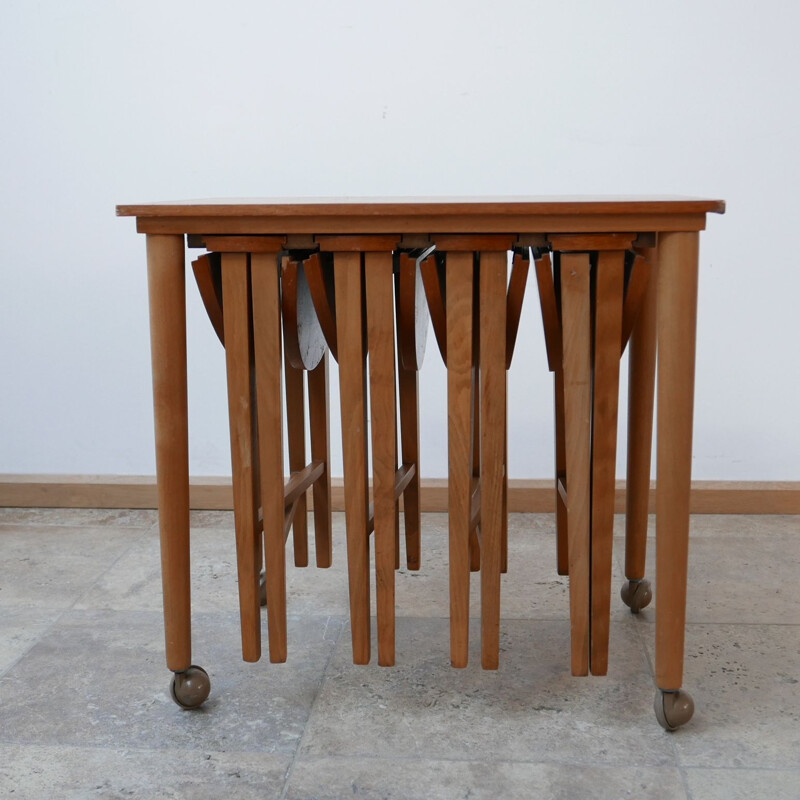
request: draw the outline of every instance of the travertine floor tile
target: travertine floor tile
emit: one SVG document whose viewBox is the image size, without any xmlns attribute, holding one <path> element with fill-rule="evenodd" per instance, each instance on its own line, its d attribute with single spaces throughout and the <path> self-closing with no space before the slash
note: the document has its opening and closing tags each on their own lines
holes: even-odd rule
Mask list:
<svg viewBox="0 0 800 800">
<path fill-rule="evenodd" d="M 773 768 L 800 768 L 800 626 L 772 625 L 691 625 L 687 627 L 684 685 L 694 699 L 696 710 L 692 722 L 672 737 L 681 764 L 685 766 Z M 647 648 L 652 649 L 652 641 L 647 639 Z"/>
<path fill-rule="evenodd" d="M 309 517 L 311 567 L 296 569 L 288 541 L 289 662 L 268 664 L 264 619 L 264 658 L 255 665 L 241 661 L 233 522 L 230 512 L 192 513 L 194 659 L 211 674 L 212 695 L 201 711 L 183 713 L 169 699 L 161 610 L 160 556 L 155 511 L 0 509 L 0 797 L 153 798 L 280 797 L 288 774 L 287 798 L 580 797 L 734 798 L 743 797 L 800 798 L 800 592 L 800 517 L 695 516 L 692 521 L 685 686 L 696 702 L 695 719 L 673 735 L 660 730 L 652 713 L 653 606 L 634 618 L 619 600 L 624 554 L 624 517 L 616 520 L 609 676 L 572 679 L 569 673 L 569 580 L 555 575 L 554 515 L 510 515 L 510 569 L 502 584 L 501 668 L 494 673 L 480 669 L 479 575 L 473 574 L 470 666 L 463 671 L 450 668 L 447 518 L 442 514 L 423 515 L 422 571 L 396 573 L 398 628 L 396 668 L 352 665 L 344 514 L 334 514 L 334 566 L 326 571 L 314 568 L 313 519 Z M 654 580 L 654 540 L 649 538 L 649 577 Z"/>
<path fill-rule="evenodd" d="M 139 538 L 147 534 L 144 530 L 109 527 L 73 527 L 17 525 L 0 530 L 0 562 L 2 569 L 0 580 L 0 606 L 62 608 L 68 608 Z"/>
<path fill-rule="evenodd" d="M 100 526 L 123 527 L 150 527 L 157 522 L 158 516 L 156 510 L 146 509 L 103 509 L 81 508 L 0 508 L 0 531 L 7 525 L 33 525 L 37 526 L 54 525 L 62 527 L 93 527 Z"/>
<path fill-rule="evenodd" d="M 59 609 L 16 607 L 11 606 L 0 609 L 0 675 L 27 651 L 63 612 Z"/>
<path fill-rule="evenodd" d="M 286 800 L 338 800 L 350 796 L 370 800 L 496 800 L 501 797 L 505 800 L 574 800 L 581 797 L 596 800 L 624 798 L 663 800 L 683 800 L 686 796 L 678 769 L 661 767 L 583 767 L 572 764 L 513 763 L 503 761 L 448 761 L 347 758 L 301 758 L 296 760 L 286 793 Z"/>
<path fill-rule="evenodd" d="M 724 514 L 698 514 L 691 517 L 690 535 L 693 540 L 697 538 L 728 536 L 739 537 L 756 537 L 784 533 L 800 535 L 800 515 L 746 515 Z M 625 514 L 616 514 L 615 519 L 615 536 L 625 536 Z M 651 514 L 648 519 L 648 538 L 655 538 L 656 530 L 655 515 Z"/>
<path fill-rule="evenodd" d="M 692 768 L 685 771 L 692 800 L 753 800 L 757 798 L 769 798 L 769 800 L 798 800 L 800 796 L 800 770 L 738 769 L 698 769 Z"/>
<path fill-rule="evenodd" d="M 448 759 L 480 756 L 484 760 L 566 761 L 579 764 L 674 765 L 672 742 L 655 723 L 652 710 L 652 681 L 640 642 L 632 625 L 614 626 L 608 677 L 574 678 L 569 675 L 569 622 L 512 620 L 501 623 L 501 660 L 498 672 L 480 669 L 478 624 L 473 625 L 470 667 L 459 671 L 449 666 L 449 625 L 446 619 L 398 619 L 397 666 L 389 668 L 353 666 L 349 637 L 343 634 L 306 730 L 302 755 Z"/>
<path fill-rule="evenodd" d="M 165 666 L 161 615 L 150 612 L 70 611 L 0 681 L 0 707 L 3 715 L 0 742 L 51 745 L 189 749 L 198 747 L 212 751 L 237 750 L 290 753 L 296 748 L 322 677 L 323 671 L 341 628 L 340 620 L 321 618 L 291 618 L 289 628 L 289 658 L 287 664 L 246 664 L 241 661 L 237 614 L 196 615 L 194 622 L 194 661 L 207 669 L 211 677 L 212 695 L 199 712 L 183 712 L 169 699 L 168 686 L 170 675 Z"/>
<path fill-rule="evenodd" d="M 750 537 L 728 535 L 723 537 L 708 535 L 690 540 L 687 597 L 687 621 L 691 623 L 762 623 L 777 622 L 800 623 L 800 535 L 780 531 L 760 532 Z M 640 614 L 643 620 L 654 621 L 658 598 L 656 575 L 655 542 L 648 548 L 646 574 L 654 589 L 653 603 Z M 615 548 L 621 569 L 624 564 L 624 547 L 618 538 Z M 618 602 L 620 582 L 615 588 L 614 601 Z"/>
<path fill-rule="evenodd" d="M 0 744 L 0 796 L 22 800 L 40 800 L 54 798 L 115 800 L 128 797 L 140 800 L 218 800 L 225 797 L 259 800 L 279 797 L 291 759 L 285 754 L 214 752 L 200 746 L 193 749 L 169 750 L 102 748 Z"/>
<path fill-rule="evenodd" d="M 122 557 L 113 564 L 85 596 L 76 604 L 76 608 L 87 609 L 141 610 L 161 611 L 162 607 L 162 586 L 160 546 L 158 532 L 152 529 L 137 540 Z M 201 613 L 213 611 L 238 611 L 235 544 L 233 530 L 193 529 L 191 533 L 191 549 L 192 605 L 194 611 Z"/>
</svg>

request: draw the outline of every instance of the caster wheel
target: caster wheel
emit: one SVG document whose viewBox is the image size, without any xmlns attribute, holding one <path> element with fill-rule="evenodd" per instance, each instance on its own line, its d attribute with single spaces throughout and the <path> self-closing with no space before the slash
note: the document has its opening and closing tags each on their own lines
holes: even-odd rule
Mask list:
<svg viewBox="0 0 800 800">
<path fill-rule="evenodd" d="M 654 707 L 656 717 L 660 725 L 667 731 L 673 731 L 690 721 L 694 712 L 694 703 L 691 696 L 683 690 L 669 691 L 658 689 L 655 694 Z"/>
<path fill-rule="evenodd" d="M 208 697 L 210 692 L 210 678 L 204 669 L 198 666 L 193 665 L 184 671 L 175 673 L 170 684 L 170 691 L 172 698 L 176 704 L 185 709 L 191 709 L 200 707 Z"/>
<path fill-rule="evenodd" d="M 630 609 L 632 614 L 638 614 L 641 610 L 649 605 L 652 599 L 652 590 L 650 582 L 644 578 L 639 580 L 629 580 L 623 584 L 620 594 L 623 601 Z"/>
<path fill-rule="evenodd" d="M 266 580 L 265 577 L 265 572 L 262 570 L 259 577 L 259 592 L 260 604 L 262 607 L 266 607 L 267 603 Z"/>
</svg>

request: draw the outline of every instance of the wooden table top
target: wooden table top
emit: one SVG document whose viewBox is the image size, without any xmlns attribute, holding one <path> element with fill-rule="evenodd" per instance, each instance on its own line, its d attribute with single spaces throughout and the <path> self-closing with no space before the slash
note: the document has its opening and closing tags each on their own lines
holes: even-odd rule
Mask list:
<svg viewBox="0 0 800 800">
<path fill-rule="evenodd" d="M 138 231 L 148 233 L 209 233 L 246 234 L 271 233 L 441 233 L 480 232 L 529 233 L 688 230 L 703 230 L 707 213 L 725 213 L 725 202 L 720 200 L 675 196 L 508 196 L 502 197 L 285 198 L 215 199 L 117 205 L 117 216 L 136 216 Z"/>
</svg>

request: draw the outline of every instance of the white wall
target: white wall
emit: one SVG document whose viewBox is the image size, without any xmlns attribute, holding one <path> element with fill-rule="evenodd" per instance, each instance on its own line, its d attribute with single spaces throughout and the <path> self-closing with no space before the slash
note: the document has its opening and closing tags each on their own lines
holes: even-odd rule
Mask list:
<svg viewBox="0 0 800 800">
<path fill-rule="evenodd" d="M 798 352 L 800 278 L 795 247 L 800 208 L 798 6 L 784 1 L 597 2 L 593 0 L 461 2 L 438 0 L 308 2 L 118 0 L 4 0 L 0 6 L 0 278 L 0 473 L 154 473 L 143 236 L 135 234 L 133 220 L 114 218 L 115 203 L 214 196 L 606 193 L 674 193 L 725 198 L 730 211 L 712 218 L 701 242 L 701 284 L 694 477 L 708 479 L 800 480 L 800 359 Z M 522 340 L 511 376 L 511 477 L 546 477 L 552 473 L 551 379 L 546 370 L 535 286 L 530 284 L 522 321 Z M 193 291 L 189 293 L 191 466 L 193 474 L 229 474 L 223 355 Z M 423 474 L 446 475 L 445 374 L 432 345 L 423 373 Z"/>
</svg>

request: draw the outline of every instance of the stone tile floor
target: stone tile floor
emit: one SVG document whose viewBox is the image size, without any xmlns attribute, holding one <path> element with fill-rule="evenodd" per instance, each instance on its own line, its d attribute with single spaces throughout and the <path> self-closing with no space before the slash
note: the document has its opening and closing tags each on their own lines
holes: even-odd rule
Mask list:
<svg viewBox="0 0 800 800">
<path fill-rule="evenodd" d="M 154 511 L 0 509 L 0 797 L 5 798 L 422 798 L 800 798 L 800 517 L 694 516 L 684 682 L 698 706 L 692 723 L 672 735 L 659 728 L 652 712 L 653 607 L 634 617 L 613 594 L 610 668 L 608 678 L 570 677 L 567 581 L 556 575 L 552 516 L 515 514 L 510 521 L 510 572 L 504 579 L 501 666 L 495 673 L 479 669 L 479 584 L 474 580 L 471 665 L 463 671 L 449 668 L 446 516 L 426 513 L 423 520 L 423 570 L 397 574 L 397 665 L 390 669 L 351 664 L 343 517 L 335 515 L 335 565 L 329 570 L 289 568 L 289 661 L 283 665 L 240 661 L 232 514 L 201 511 L 193 515 L 194 660 L 210 672 L 213 694 L 201 711 L 183 712 L 170 701 L 163 648 L 158 541 Z M 622 585 L 623 539 L 615 540 L 614 586 Z"/>
</svg>

